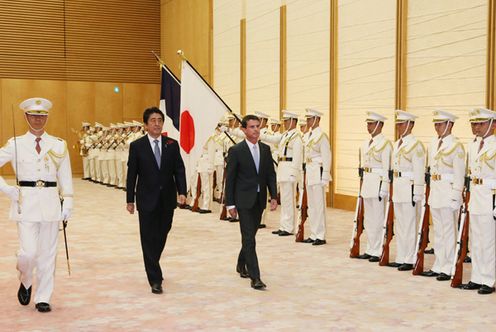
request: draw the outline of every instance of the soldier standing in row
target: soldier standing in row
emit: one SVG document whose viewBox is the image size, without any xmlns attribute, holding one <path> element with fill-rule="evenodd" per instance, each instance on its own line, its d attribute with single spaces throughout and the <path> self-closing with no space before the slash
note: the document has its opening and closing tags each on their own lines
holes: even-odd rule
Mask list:
<svg viewBox="0 0 496 332">
<path fill-rule="evenodd" d="M 389 192 L 389 175 L 392 147 L 391 143 L 382 133 L 384 122 L 387 118 L 375 112 L 367 112 L 367 130 L 371 137 L 363 142 L 360 150 L 363 170 L 363 181 L 361 191 L 364 207 L 364 219 L 365 231 L 367 235 L 367 248 L 364 254 L 358 256 L 359 259 L 367 259 L 371 262 L 378 262 L 382 251 L 382 233 L 385 214 L 385 205 Z"/>
<path fill-rule="evenodd" d="M 10 186 L 0 176 L 0 190 L 9 196 L 11 200 L 10 219 L 17 223 L 20 246 L 17 258 L 17 268 L 19 272 L 20 282 L 18 293 L 18 299 L 21 305 L 28 305 L 31 299 L 34 269 L 36 272 L 36 284 L 37 288 L 34 297 L 35 307 L 40 312 L 47 312 L 51 311 L 50 301 L 54 286 L 54 280 L 59 222 L 63 220 L 67 221 L 70 217 L 73 205 L 73 193 L 71 167 L 66 142 L 45 132 L 45 127 L 52 104 L 49 100 L 42 98 L 30 98 L 20 103 L 20 108 L 24 111 L 26 120 L 29 126 L 28 132 L 22 136 L 11 138 L 5 146 L 0 149 L 0 167 L 11 161 L 18 180 L 18 186 Z"/>
</svg>

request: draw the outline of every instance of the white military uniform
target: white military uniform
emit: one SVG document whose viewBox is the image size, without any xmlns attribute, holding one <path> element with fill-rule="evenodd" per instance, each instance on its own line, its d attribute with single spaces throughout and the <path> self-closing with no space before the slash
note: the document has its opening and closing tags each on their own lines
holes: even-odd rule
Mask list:
<svg viewBox="0 0 496 332">
<path fill-rule="evenodd" d="M 191 189 L 192 199 L 195 200 L 197 192 L 197 182 L 198 176 L 200 176 L 201 190 L 201 198 L 199 198 L 199 206 L 200 212 L 205 211 L 210 211 L 210 206 L 212 199 L 212 183 L 211 178 L 213 175 L 214 168 L 215 146 L 214 137 L 212 134 L 209 138 L 203 147 L 202 153 L 197 163 L 196 171 L 193 175 L 193 178 L 191 182 Z"/>
<path fill-rule="evenodd" d="M 303 143 L 299 131 L 295 128 L 283 133 L 279 143 L 277 175 L 277 182 L 280 188 L 281 206 L 280 223 L 279 230 L 290 233 L 294 233 L 296 221 L 296 184 L 301 175 L 303 158 Z M 283 112 L 283 120 L 290 119 L 294 122 L 298 115 L 288 112 Z"/>
<path fill-rule="evenodd" d="M 222 131 L 217 131 L 214 137 L 215 147 L 214 165 L 216 180 L 216 186 L 214 189 L 214 198 L 219 200 L 222 194 L 223 188 L 224 164 L 225 163 L 224 158 L 226 152 L 225 149 L 225 139 L 228 139 L 226 135 Z"/>
<path fill-rule="evenodd" d="M 83 179 L 86 180 L 91 178 L 90 171 L 87 146 L 91 145 L 89 135 L 90 137 L 90 123 L 84 122 L 82 124 L 83 131 L 79 141 L 80 147 L 80 156 L 82 157 L 83 171 Z M 84 128 L 89 128 L 85 130 Z"/>
<path fill-rule="evenodd" d="M 475 154 L 469 157 L 469 165 L 472 179 L 471 186 L 471 193 L 469 205 L 470 221 L 470 234 L 472 265 L 472 269 L 470 281 L 479 284 L 493 287 L 496 279 L 495 264 L 495 249 L 496 223 L 493 217 L 495 200 L 496 180 L 496 138 L 493 134 L 474 143 L 473 145 L 479 145 L 472 152 Z M 483 109 L 477 109 L 471 112 L 470 117 L 470 122 L 483 122 L 491 120 L 496 121 L 496 113 L 492 111 Z"/>
<path fill-rule="evenodd" d="M 424 193 L 425 175 L 425 163 L 426 153 L 425 148 L 422 143 L 411 134 L 401 138 L 395 142 L 392 157 L 392 167 L 394 176 L 393 183 L 393 194 L 392 198 L 394 205 L 396 242 L 397 246 L 396 263 L 403 264 L 414 264 L 416 260 L 416 226 L 418 221 Z M 413 122 L 416 117 L 412 114 L 401 111 L 396 111 L 396 123 L 409 121 Z"/>
<path fill-rule="evenodd" d="M 326 186 L 332 181 L 330 172 L 331 168 L 331 152 L 329 139 L 327 135 L 322 131 L 320 127 L 315 127 L 309 134 L 305 145 L 306 171 L 306 183 L 308 207 L 308 217 L 310 224 L 310 240 L 325 240 L 326 230 L 326 219 L 325 215 L 326 203 L 326 198 L 325 194 Z M 306 109 L 306 117 L 321 117 L 322 113 L 313 109 Z"/>
<path fill-rule="evenodd" d="M 17 174 L 20 187 L 8 186 L 0 176 L 0 190 L 8 194 L 11 198 L 10 219 L 17 222 L 20 246 L 17 258 L 17 268 L 20 273 L 20 281 L 27 288 L 31 287 L 33 280 L 33 270 L 36 269 L 37 287 L 34 297 L 34 303 L 44 302 L 49 304 L 53 289 L 59 224 L 63 217 L 68 218 L 73 205 L 72 201 L 73 191 L 70 161 L 66 141 L 52 136 L 45 132 L 40 137 L 39 145 L 41 149 L 40 154 L 36 150 L 36 136 L 30 132 L 23 135 L 9 140 L 5 146 L 0 149 L 0 167 L 10 161 Z M 42 98 L 30 98 L 19 105 L 26 113 L 33 114 L 47 115 L 52 103 Z M 18 192 L 18 199 L 11 195 Z M 64 201 L 62 210 L 61 203 L 61 197 Z"/>
<path fill-rule="evenodd" d="M 457 217 L 457 212 L 461 204 L 465 172 L 465 150 L 462 143 L 455 137 L 451 134 L 441 139 L 436 137 L 431 141 L 429 152 L 428 164 L 430 168 L 430 192 L 429 203 L 434 229 L 434 243 L 435 261 L 431 271 L 438 273 L 443 273 L 450 276 L 455 254 L 455 233 Z M 448 121 L 454 122 L 457 117 L 450 113 L 443 111 L 434 111 L 434 123 L 440 123 Z"/>
<path fill-rule="evenodd" d="M 360 149 L 363 171 L 363 179 L 361 193 L 364 205 L 364 226 L 367 237 L 367 245 L 366 254 L 377 257 L 381 256 L 382 250 L 382 233 L 385 214 L 385 203 L 387 199 L 387 194 L 389 190 L 389 178 L 388 173 L 390 169 L 392 146 L 391 142 L 381 133 L 375 136 L 365 140 L 362 144 Z M 379 114 L 372 112 L 367 112 L 367 122 L 383 122 L 387 119 Z"/>
</svg>

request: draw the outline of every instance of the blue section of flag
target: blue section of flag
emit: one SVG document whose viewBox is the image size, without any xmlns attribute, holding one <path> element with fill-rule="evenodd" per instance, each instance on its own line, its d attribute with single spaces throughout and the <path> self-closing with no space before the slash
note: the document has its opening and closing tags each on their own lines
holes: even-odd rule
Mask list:
<svg viewBox="0 0 496 332">
<path fill-rule="evenodd" d="M 170 74 L 169 71 L 162 67 L 161 90 L 160 99 L 165 100 L 166 110 L 166 114 L 172 121 L 175 128 L 179 131 L 180 115 L 180 98 L 181 92 L 180 85 L 177 79 Z"/>
</svg>

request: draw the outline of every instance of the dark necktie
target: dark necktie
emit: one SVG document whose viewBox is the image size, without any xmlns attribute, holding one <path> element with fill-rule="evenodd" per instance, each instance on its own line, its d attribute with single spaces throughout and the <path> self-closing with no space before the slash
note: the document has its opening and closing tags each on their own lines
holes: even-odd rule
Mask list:
<svg viewBox="0 0 496 332">
<path fill-rule="evenodd" d="M 398 148 L 402 145 L 403 141 L 402 138 L 400 138 L 398 146 Z"/>
<path fill-rule="evenodd" d="M 160 149 L 158 145 L 159 142 L 156 138 L 154 141 L 155 144 L 154 149 L 154 154 L 158 167 L 159 168 L 160 168 L 161 160 Z"/>
<path fill-rule="evenodd" d="M 480 152 L 482 149 L 484 145 L 484 139 L 482 139 L 479 146 L 478 152 Z"/>
<path fill-rule="evenodd" d="M 39 141 L 40 143 L 41 137 L 38 137 L 34 140 L 36 141 L 36 145 L 35 149 L 38 154 L 40 154 L 41 150 L 41 147 Z"/>
<path fill-rule="evenodd" d="M 443 142 L 443 141 L 441 138 L 438 143 L 437 150 L 439 150 Z"/>
<path fill-rule="evenodd" d="M 373 142 L 373 139 L 370 139 L 368 146 L 370 147 Z"/>
</svg>

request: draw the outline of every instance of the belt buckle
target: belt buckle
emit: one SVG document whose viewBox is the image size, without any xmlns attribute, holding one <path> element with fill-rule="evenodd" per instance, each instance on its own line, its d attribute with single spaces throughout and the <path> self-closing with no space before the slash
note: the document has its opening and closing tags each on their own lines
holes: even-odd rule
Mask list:
<svg viewBox="0 0 496 332">
<path fill-rule="evenodd" d="M 364 171 L 368 173 L 371 173 L 372 171 L 372 169 L 368 167 L 364 167 Z"/>
<path fill-rule="evenodd" d="M 441 175 L 439 174 L 433 174 L 431 177 L 431 178 L 433 181 L 437 181 L 441 180 Z"/>
<path fill-rule="evenodd" d="M 399 171 L 394 171 L 393 174 L 394 177 L 400 177 L 401 176 L 401 172 Z"/>
<path fill-rule="evenodd" d="M 473 184 L 478 185 L 482 185 L 482 181 L 483 182 L 481 178 L 475 178 L 472 180 Z"/>
<path fill-rule="evenodd" d="M 35 187 L 39 188 L 44 187 L 45 187 L 45 182 L 42 180 L 37 180 L 35 184 Z"/>
</svg>

